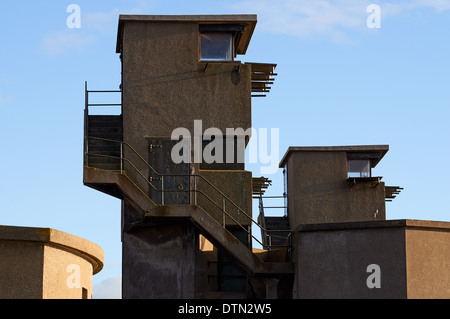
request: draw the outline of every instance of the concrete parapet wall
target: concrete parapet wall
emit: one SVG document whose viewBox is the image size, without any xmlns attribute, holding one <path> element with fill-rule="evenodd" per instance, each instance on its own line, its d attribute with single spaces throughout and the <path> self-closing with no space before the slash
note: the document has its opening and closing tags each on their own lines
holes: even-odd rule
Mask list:
<svg viewBox="0 0 450 319">
<path fill-rule="evenodd" d="M 296 275 L 294 296 L 298 298 L 450 298 L 450 223 L 408 220 L 393 220 L 389 221 L 358 222 L 299 225 L 294 236 L 294 255 L 296 266 Z M 372 286 L 376 281 L 379 287 Z"/>
</svg>

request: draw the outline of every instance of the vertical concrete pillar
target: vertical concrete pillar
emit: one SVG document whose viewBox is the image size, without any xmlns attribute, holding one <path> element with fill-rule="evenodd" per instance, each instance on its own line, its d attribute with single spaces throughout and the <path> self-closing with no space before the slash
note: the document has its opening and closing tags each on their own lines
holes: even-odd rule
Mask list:
<svg viewBox="0 0 450 319">
<path fill-rule="evenodd" d="M 266 299 L 278 299 L 278 284 L 280 279 L 278 278 L 264 278 L 264 282 L 266 286 Z"/>
<path fill-rule="evenodd" d="M 193 225 L 188 222 L 173 224 L 163 224 L 131 229 L 123 234 L 122 298 L 144 299 L 180 299 L 195 298 L 195 264 L 196 248 L 195 231 Z"/>
</svg>

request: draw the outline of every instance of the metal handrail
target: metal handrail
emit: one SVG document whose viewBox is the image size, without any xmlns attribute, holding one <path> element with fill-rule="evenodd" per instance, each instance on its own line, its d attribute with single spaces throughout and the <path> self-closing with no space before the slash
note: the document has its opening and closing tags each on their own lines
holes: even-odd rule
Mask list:
<svg viewBox="0 0 450 319">
<path fill-rule="evenodd" d="M 194 192 L 203 196 L 216 207 L 228 218 L 232 220 L 250 236 L 263 247 L 273 248 L 275 245 L 272 246 L 263 243 L 256 237 L 245 227 L 226 211 L 226 206 L 225 202 L 227 201 L 246 217 L 250 222 L 258 227 L 265 233 L 269 231 L 260 225 L 250 216 L 234 202 L 219 189 L 201 175 L 195 174 L 162 174 L 158 172 L 128 143 L 121 141 L 96 137 L 87 136 L 84 138 L 116 143 L 128 147 L 150 170 L 162 179 L 166 178 L 181 177 L 199 178 L 203 181 L 222 197 L 222 206 L 218 204 L 207 194 L 197 188 L 186 190 L 173 190 L 159 189 L 153 185 L 131 161 L 123 156 L 123 146 L 121 149 L 121 157 L 102 154 L 97 154 L 87 151 L 86 156 L 92 156 L 112 158 L 127 162 L 139 175 L 154 190 L 162 193 L 162 197 L 165 193 L 172 192 L 176 192 L 180 193 L 185 192 L 189 193 Z M 123 168 L 122 162 L 120 172 L 125 174 L 129 177 Z M 276 245 L 277 247 L 285 247 L 291 245 Z M 89 162 L 85 162 L 85 166 L 89 166 Z M 195 205 L 197 205 L 197 199 L 195 198 Z M 272 232 L 277 232 L 277 230 L 273 230 Z M 225 223 L 221 226 L 225 227 Z M 283 233 L 287 231 L 279 231 Z M 222 218 L 225 222 L 225 217 Z"/>
<path fill-rule="evenodd" d="M 88 99 L 89 101 L 89 93 L 120 93 L 123 91 L 119 90 L 88 90 L 87 83 L 87 81 L 85 81 L 85 112 L 88 116 L 88 107 L 91 106 L 96 107 L 115 106 L 122 106 L 122 103 L 93 103 L 89 104 Z"/>
<path fill-rule="evenodd" d="M 270 199 L 279 198 L 286 198 L 286 192 L 282 195 L 274 195 L 264 196 L 261 194 L 252 198 L 260 200 L 258 205 L 261 222 L 263 225 L 262 229 L 264 233 L 264 239 L 268 242 L 267 246 L 272 246 L 272 238 L 281 238 L 286 240 L 291 241 L 292 230 L 270 230 L 266 229 L 264 209 L 269 208 L 281 208 L 285 209 L 287 206 L 264 206 L 263 202 L 263 198 L 272 198 Z M 284 233 L 288 232 L 288 236 L 283 236 L 272 234 L 274 232 L 280 232 Z M 284 244 L 283 247 L 287 247 Z M 291 248 L 291 245 L 287 246 Z"/>
<path fill-rule="evenodd" d="M 234 206 L 248 218 L 254 222 L 251 216 L 250 216 L 242 209 L 230 199 L 226 195 L 210 182 L 202 176 L 197 174 L 162 174 L 158 172 L 127 142 L 120 141 L 102 138 L 86 136 L 86 138 L 91 139 L 100 140 L 110 142 L 114 142 L 119 143 L 128 147 L 133 151 L 133 153 L 139 157 L 143 163 L 157 175 L 162 178 L 165 177 L 193 177 L 202 179 L 205 182 L 221 195 L 224 198 L 228 201 Z M 109 157 L 126 160 L 127 162 L 131 163 L 129 160 L 123 157 L 123 153 L 120 158 L 112 156 Z M 109 156 L 102 154 L 92 154 L 92 153 L 88 155 L 99 155 L 105 157 Z"/>
<path fill-rule="evenodd" d="M 88 127 L 89 106 L 119 106 L 122 104 L 89 104 L 88 99 L 89 99 L 88 94 L 90 92 L 96 93 L 121 92 L 121 91 L 112 90 L 102 91 L 88 91 L 87 86 L 87 82 L 85 82 L 85 99 L 84 122 L 84 136 L 85 140 L 84 155 L 84 165 L 89 167 L 88 156 L 92 156 L 114 158 L 120 160 L 120 173 L 129 176 L 124 169 L 123 164 L 124 161 L 128 163 L 132 169 L 136 171 L 140 177 L 144 179 L 155 191 L 161 192 L 162 202 L 164 204 L 164 194 L 167 192 L 187 192 L 202 195 L 222 212 L 223 220 L 223 227 L 225 227 L 225 215 L 232 220 L 240 227 L 247 232 L 250 240 L 250 236 L 263 247 L 267 247 L 269 246 L 264 244 L 247 229 L 242 225 L 231 215 L 226 210 L 226 200 L 239 211 L 244 217 L 248 218 L 251 224 L 254 224 L 267 234 L 267 230 L 259 224 L 250 216 L 219 189 L 201 175 L 195 174 L 162 174 L 158 172 L 127 142 L 90 136 L 87 135 Z M 166 177 L 185 177 L 194 178 L 194 183 L 196 186 L 196 178 L 199 178 L 208 185 L 222 197 L 222 206 L 216 203 L 210 196 L 199 190 L 194 186 L 195 189 L 186 191 L 180 190 L 165 190 L 163 182 Z M 123 152 L 123 146 L 128 147 L 149 169 L 161 179 L 162 183 L 162 189 L 160 190 L 154 186 L 130 160 L 124 157 Z M 103 141 L 120 144 L 120 157 L 102 154 L 96 154 L 88 151 L 88 139 L 102 140 Z M 290 242 L 289 245 L 277 245 L 277 247 L 290 247 Z M 197 196 L 194 196 L 195 205 L 197 205 Z M 136 185 L 140 191 L 146 194 L 138 185 Z M 277 232 L 275 229 L 270 232 Z M 290 237 L 288 234 L 288 242 Z"/>
</svg>

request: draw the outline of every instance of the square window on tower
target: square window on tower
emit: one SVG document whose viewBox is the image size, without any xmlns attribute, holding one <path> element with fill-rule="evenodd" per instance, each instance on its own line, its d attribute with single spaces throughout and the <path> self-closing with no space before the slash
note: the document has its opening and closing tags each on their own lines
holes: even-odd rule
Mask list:
<svg viewBox="0 0 450 319">
<path fill-rule="evenodd" d="M 233 34 L 228 32 L 204 32 L 200 34 L 201 44 L 201 55 L 200 57 L 201 61 L 233 61 L 234 54 L 233 53 Z"/>
<path fill-rule="evenodd" d="M 371 161 L 368 159 L 349 159 L 348 162 L 348 177 L 351 178 L 362 178 L 371 177 Z"/>
</svg>

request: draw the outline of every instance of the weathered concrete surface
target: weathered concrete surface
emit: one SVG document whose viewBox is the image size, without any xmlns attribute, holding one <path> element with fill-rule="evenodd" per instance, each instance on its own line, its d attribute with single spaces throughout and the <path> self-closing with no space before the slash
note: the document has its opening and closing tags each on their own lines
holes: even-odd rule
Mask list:
<svg viewBox="0 0 450 319">
<path fill-rule="evenodd" d="M 26 299 L 30 298 L 37 299 L 53 299 L 57 298 L 82 299 L 84 289 L 84 297 L 91 298 L 92 294 L 92 276 L 102 270 L 104 255 L 103 250 L 95 244 L 82 238 L 56 230 L 48 228 L 42 228 L 7 226 L 0 226 L 0 272 L 0 298 L 7 299 L 11 298 L 18 299 Z M 71 274 L 75 274 L 79 269 L 80 287 L 69 287 L 67 282 Z"/>
<path fill-rule="evenodd" d="M 225 134 L 227 128 L 241 128 L 245 130 L 251 127 L 251 67 L 238 61 L 205 63 L 199 61 L 199 23 L 246 23 L 248 27 L 239 47 L 244 54 L 256 22 L 256 16 L 252 15 L 228 16 L 120 16 L 117 51 L 121 53 L 122 63 L 123 133 L 124 142 L 128 143 L 146 160 L 150 163 L 149 141 L 153 139 L 170 139 L 174 128 L 186 128 L 190 133 L 192 148 L 194 151 L 194 120 L 202 120 L 201 136 L 207 128 L 218 128 Z M 144 176 L 151 176 L 151 171 L 129 148 L 125 148 L 124 153 L 127 159 L 133 163 Z M 132 181 L 139 182 L 143 179 L 125 162 L 125 169 Z M 193 151 L 188 173 L 198 173 L 198 165 L 194 162 Z M 165 157 L 162 162 L 171 163 L 170 150 L 164 150 Z M 251 202 L 251 192 L 248 197 Z"/>
<path fill-rule="evenodd" d="M 123 173 L 95 168 L 88 167 L 84 167 L 83 176 L 83 183 L 85 185 L 125 201 L 138 211 L 142 212 L 146 212 L 152 209 L 157 205 L 150 199 L 146 193 L 123 172 Z"/>
<path fill-rule="evenodd" d="M 225 211 L 233 218 L 225 216 L 225 225 L 230 226 L 239 224 L 247 227 L 252 225 L 252 199 L 250 195 L 252 194 L 252 172 L 241 170 L 237 171 L 223 170 L 200 170 L 199 174 L 203 177 L 210 183 L 222 192 L 231 201 L 225 200 Z M 223 196 L 206 182 L 199 178 L 197 184 L 197 188 L 199 191 L 197 204 L 210 214 L 217 221 L 223 225 Z M 207 195 L 214 203 L 207 198 L 200 193 Z M 234 203 L 233 205 L 230 201 Z M 237 207 L 241 209 L 240 211 Z"/>
<path fill-rule="evenodd" d="M 211 243 L 220 249 L 231 258 L 234 262 L 251 275 L 265 275 L 288 274 L 293 274 L 293 263 L 283 262 L 264 262 L 259 258 L 238 239 L 226 229 L 224 228 L 201 208 L 196 206 L 161 206 L 152 211 L 146 218 L 147 222 L 157 222 L 163 220 L 168 223 L 170 219 L 177 220 L 184 218 L 188 218 Z"/>
<path fill-rule="evenodd" d="M 407 294 L 408 298 L 436 298 L 450 299 L 450 222 L 411 220 L 407 220 L 407 225 L 405 233 L 406 242 L 407 288 Z"/>
<path fill-rule="evenodd" d="M 316 224 L 302 225 L 297 228 L 294 237 L 294 261 L 296 263 L 295 298 L 450 298 L 450 223 L 404 220 Z M 369 288 L 367 281 L 372 272 L 367 267 L 373 264 L 380 266 L 380 288 Z"/>
<path fill-rule="evenodd" d="M 194 132 L 194 120 L 202 120 L 203 130 L 212 127 L 218 128 L 225 134 L 226 128 L 251 128 L 251 67 L 239 62 L 209 63 L 205 72 L 206 63 L 199 63 L 199 22 L 145 22 L 127 21 L 123 26 L 122 72 L 123 116 L 124 141 L 133 145 L 140 154 L 147 154 L 146 137 L 163 137 L 170 138 L 173 130 L 179 127 L 187 128 L 193 138 Z"/>
<path fill-rule="evenodd" d="M 135 228 L 123 234 L 122 281 L 122 298 L 127 299 L 131 298 L 136 299 L 188 299 L 195 298 L 196 258 L 196 239 L 193 225 L 187 222 L 181 223 L 172 224 L 168 223 L 142 228 Z"/>
<path fill-rule="evenodd" d="M 292 276 L 294 269 L 294 264 L 286 262 L 264 262 L 245 245 L 199 207 L 186 205 L 178 206 L 159 206 L 146 216 L 144 223 L 136 225 L 123 234 L 123 279 L 122 298 L 201 298 L 214 295 L 208 291 L 206 278 L 208 270 L 206 257 L 201 252 L 199 248 L 199 234 L 203 234 L 212 244 L 220 250 L 249 275 L 264 278 L 264 276 L 281 277 Z M 274 287 L 270 287 L 272 295 Z"/>
<path fill-rule="evenodd" d="M 375 187 L 371 184 L 358 184 L 350 187 L 347 181 L 347 151 L 339 150 L 317 151 L 310 150 L 293 152 L 284 160 L 287 166 L 288 203 L 289 221 L 292 229 L 301 224 L 314 223 L 323 223 L 374 220 L 385 220 L 385 190 L 383 182 L 378 183 Z"/>
</svg>

